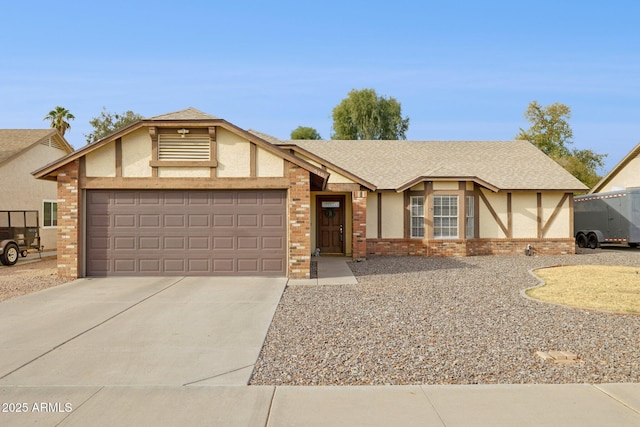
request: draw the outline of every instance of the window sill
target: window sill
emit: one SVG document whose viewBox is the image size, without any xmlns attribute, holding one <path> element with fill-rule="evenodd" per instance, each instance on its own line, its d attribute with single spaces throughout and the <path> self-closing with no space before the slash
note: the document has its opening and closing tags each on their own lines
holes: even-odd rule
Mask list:
<svg viewBox="0 0 640 427">
<path fill-rule="evenodd" d="M 204 161 L 173 161 L 157 160 L 153 160 L 149 162 L 149 167 L 204 167 L 215 168 L 218 166 L 218 162 L 216 160 Z"/>
</svg>

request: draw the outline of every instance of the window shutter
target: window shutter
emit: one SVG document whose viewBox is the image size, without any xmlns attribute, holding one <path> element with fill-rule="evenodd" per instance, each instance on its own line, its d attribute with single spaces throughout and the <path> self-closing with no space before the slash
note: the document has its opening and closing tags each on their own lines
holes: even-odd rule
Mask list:
<svg viewBox="0 0 640 427">
<path fill-rule="evenodd" d="M 201 160 L 205 161 L 210 160 L 210 141 L 209 136 L 193 135 L 195 136 L 186 135 L 185 137 L 169 135 L 160 135 L 158 142 L 158 160 L 181 160 L 188 161 Z"/>
</svg>

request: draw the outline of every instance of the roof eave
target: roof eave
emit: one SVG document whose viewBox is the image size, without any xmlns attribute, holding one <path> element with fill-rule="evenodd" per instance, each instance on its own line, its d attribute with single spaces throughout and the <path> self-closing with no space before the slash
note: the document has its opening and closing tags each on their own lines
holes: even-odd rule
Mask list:
<svg viewBox="0 0 640 427">
<path fill-rule="evenodd" d="M 419 183 L 427 181 L 471 181 L 476 183 L 489 189 L 494 192 L 499 192 L 501 189 L 490 183 L 480 178 L 473 176 L 421 176 L 413 179 L 400 186 L 395 189 L 396 192 L 403 192 Z"/>
<path fill-rule="evenodd" d="M 601 190 L 604 185 L 610 181 L 613 177 L 633 159 L 640 155 L 640 143 L 638 143 L 619 163 L 614 166 L 612 170 L 601 179 L 593 188 L 589 190 L 588 194 L 592 194 L 596 192 Z"/>
</svg>

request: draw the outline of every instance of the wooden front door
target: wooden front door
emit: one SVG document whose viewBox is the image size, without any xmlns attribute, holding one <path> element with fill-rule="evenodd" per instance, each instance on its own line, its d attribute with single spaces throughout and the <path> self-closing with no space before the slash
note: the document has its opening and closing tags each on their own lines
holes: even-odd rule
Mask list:
<svg viewBox="0 0 640 427">
<path fill-rule="evenodd" d="M 345 210 L 345 196 L 317 196 L 316 202 L 317 222 L 317 247 L 320 248 L 321 254 L 344 254 Z"/>
</svg>

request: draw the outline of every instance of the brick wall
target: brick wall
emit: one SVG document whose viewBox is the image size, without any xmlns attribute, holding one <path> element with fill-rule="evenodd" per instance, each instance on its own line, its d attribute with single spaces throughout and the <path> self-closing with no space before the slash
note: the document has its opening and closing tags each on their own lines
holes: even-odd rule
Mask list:
<svg viewBox="0 0 640 427">
<path fill-rule="evenodd" d="M 575 246 L 574 239 L 472 239 L 468 240 L 456 239 L 449 239 L 425 241 L 418 239 L 367 239 L 367 256 L 397 256 L 408 255 L 441 257 L 487 255 L 524 255 L 526 246 L 531 245 L 535 254 L 558 255 L 575 253 Z"/>
<path fill-rule="evenodd" d="M 78 278 L 80 273 L 79 269 L 81 248 L 79 239 L 81 226 L 80 219 L 81 194 L 78 187 L 79 160 L 74 160 L 60 169 L 57 178 L 58 182 L 57 239 L 57 251 L 58 275 L 62 277 L 74 278 Z"/>
<path fill-rule="evenodd" d="M 366 225 L 366 215 L 367 193 L 366 191 L 356 191 L 352 193 L 352 259 L 357 260 L 366 258 L 367 252 Z"/>
<path fill-rule="evenodd" d="M 290 185 L 288 197 L 289 207 L 289 256 L 288 277 L 294 279 L 308 279 L 310 275 L 311 236 L 310 229 L 311 220 L 310 177 L 309 172 L 293 164 L 289 163 L 289 172 Z"/>
</svg>

